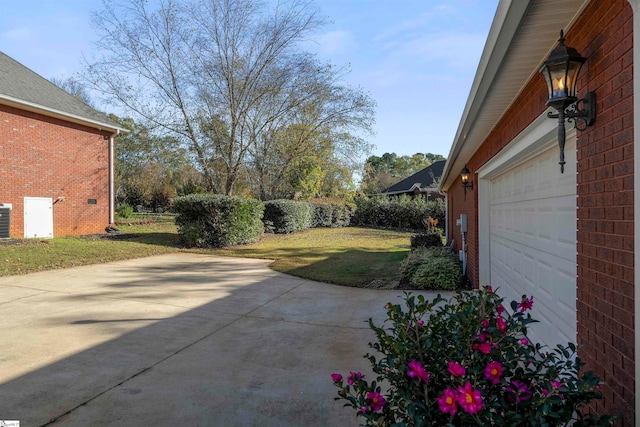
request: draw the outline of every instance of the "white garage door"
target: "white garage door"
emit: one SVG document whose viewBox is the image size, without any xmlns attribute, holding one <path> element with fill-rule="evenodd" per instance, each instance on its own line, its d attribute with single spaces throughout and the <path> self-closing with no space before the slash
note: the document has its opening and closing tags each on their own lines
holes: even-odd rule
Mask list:
<svg viewBox="0 0 640 427">
<path fill-rule="evenodd" d="M 577 227 L 576 210 L 576 176 L 575 133 L 567 135 L 565 172 L 561 175 L 558 163 L 558 149 L 556 144 L 531 158 L 489 179 L 489 217 L 490 279 L 492 286 L 501 288 L 501 293 L 508 301 L 519 300 L 523 294 L 532 295 L 535 300 L 533 314 L 540 322 L 531 326 L 530 330 L 532 339 L 552 347 L 559 343 L 565 345 L 569 342 L 576 342 L 576 231 Z"/>
</svg>

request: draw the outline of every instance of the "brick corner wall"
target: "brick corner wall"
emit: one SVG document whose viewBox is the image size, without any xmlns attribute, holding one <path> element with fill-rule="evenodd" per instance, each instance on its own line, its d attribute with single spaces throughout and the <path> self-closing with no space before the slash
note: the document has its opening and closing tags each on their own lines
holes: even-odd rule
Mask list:
<svg viewBox="0 0 640 427">
<path fill-rule="evenodd" d="M 109 133 L 99 130 L 7 106 L 0 104 L 0 203 L 12 203 L 10 237 L 24 238 L 24 197 L 36 197 L 51 198 L 54 203 L 53 208 L 54 236 L 81 235 L 103 232 L 109 221 Z M 94 199 L 96 204 L 89 204 L 89 199 Z M 56 201 L 62 196 L 64 201 Z"/>
</svg>

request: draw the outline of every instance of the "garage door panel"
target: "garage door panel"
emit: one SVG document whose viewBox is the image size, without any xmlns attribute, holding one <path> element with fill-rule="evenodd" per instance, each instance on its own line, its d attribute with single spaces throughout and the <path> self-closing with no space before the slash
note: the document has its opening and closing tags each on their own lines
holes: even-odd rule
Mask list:
<svg viewBox="0 0 640 427">
<path fill-rule="evenodd" d="M 576 222 L 575 217 L 575 196 L 567 196 L 550 200 L 527 201 L 513 204 L 512 208 L 508 208 L 503 205 L 491 208 L 491 221 L 490 232 L 493 237 L 499 238 L 505 241 L 509 241 L 541 251 L 549 251 L 556 256 L 575 261 Z"/>
<path fill-rule="evenodd" d="M 519 300 L 523 294 L 533 296 L 535 300 L 532 316 L 541 321 L 530 329 L 532 340 L 553 346 L 559 343 L 576 342 L 576 198 L 575 137 L 567 139 L 565 174 L 560 174 L 557 157 L 557 148 L 550 149 L 503 172 L 490 178 L 486 196 L 490 198 L 488 208 L 489 220 L 488 227 L 490 275 L 491 284 L 499 289 L 507 301 Z"/>
<path fill-rule="evenodd" d="M 534 296 L 534 306 L 532 312 L 532 316 L 541 322 L 531 329 L 531 338 L 537 341 L 560 343 L 575 342 L 575 275 L 571 272 L 575 270 L 575 265 L 568 261 L 559 262 L 550 254 L 539 252 L 534 255 L 530 253 L 522 257 L 523 263 L 527 266 L 522 269 L 522 274 L 518 274 L 518 270 L 508 263 L 514 258 L 507 256 L 507 263 L 492 259 L 492 282 L 496 288 L 500 288 L 500 293 L 508 301 L 514 300 L 519 301 L 523 294 Z"/>
<path fill-rule="evenodd" d="M 559 174 L 559 169 L 556 150 L 548 150 L 537 157 L 503 174 L 492 181 L 490 196 L 491 204 L 510 203 L 517 201 L 530 200 L 576 194 L 575 167 L 575 151 L 567 143 L 566 152 L 565 174 Z"/>
</svg>

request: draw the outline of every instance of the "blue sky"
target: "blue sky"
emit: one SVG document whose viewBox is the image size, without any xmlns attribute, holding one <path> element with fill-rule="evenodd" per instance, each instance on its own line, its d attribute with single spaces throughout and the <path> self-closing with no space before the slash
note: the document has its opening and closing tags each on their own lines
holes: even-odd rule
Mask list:
<svg viewBox="0 0 640 427">
<path fill-rule="evenodd" d="M 375 136 L 367 139 L 376 146 L 373 154 L 380 155 L 386 152 L 409 155 L 419 152 L 431 152 L 447 156 L 459 122 L 497 5 L 498 0 L 316 0 L 317 8 L 329 21 L 310 46 L 323 59 L 339 66 L 350 65 L 351 72 L 344 78 L 350 85 L 363 87 L 377 102 Z M 81 70 L 81 55 L 90 55 L 96 35 L 91 29 L 90 13 L 102 9 L 102 0 L 0 0 L 0 50 L 46 78 L 66 78 Z"/>
</svg>

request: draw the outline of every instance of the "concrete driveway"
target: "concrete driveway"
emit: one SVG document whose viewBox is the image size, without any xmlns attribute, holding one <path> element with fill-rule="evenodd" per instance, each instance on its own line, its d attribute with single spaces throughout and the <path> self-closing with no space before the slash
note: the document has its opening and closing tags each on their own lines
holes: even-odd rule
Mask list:
<svg viewBox="0 0 640 427">
<path fill-rule="evenodd" d="M 330 379 L 331 372 L 368 371 L 368 362 L 362 358 L 374 336 L 364 321 L 371 317 L 381 324 L 386 301 L 396 301 L 402 292 L 348 288 L 314 282 L 274 272 L 268 268 L 269 261 L 217 257 L 197 254 L 178 253 L 106 264 L 0 278 L 0 420 L 21 420 L 21 427 L 46 425 L 83 426 L 342 426 L 359 425 L 354 413 L 333 400 L 337 392 Z"/>
</svg>

